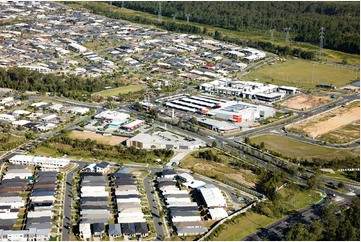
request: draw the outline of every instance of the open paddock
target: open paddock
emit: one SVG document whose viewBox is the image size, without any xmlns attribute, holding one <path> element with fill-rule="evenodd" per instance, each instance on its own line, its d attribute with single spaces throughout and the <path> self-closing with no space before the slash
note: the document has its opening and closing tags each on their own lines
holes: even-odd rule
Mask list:
<svg viewBox="0 0 361 242">
<path fill-rule="evenodd" d="M 75 138 L 84 140 L 89 139 L 94 140 L 101 143 L 111 145 L 117 145 L 124 141 L 128 139 L 129 138 L 117 136 L 103 136 L 102 134 L 98 134 L 93 132 L 85 132 L 74 130 L 76 131 L 72 131 L 69 133 L 69 137 L 75 139 Z"/>
</svg>

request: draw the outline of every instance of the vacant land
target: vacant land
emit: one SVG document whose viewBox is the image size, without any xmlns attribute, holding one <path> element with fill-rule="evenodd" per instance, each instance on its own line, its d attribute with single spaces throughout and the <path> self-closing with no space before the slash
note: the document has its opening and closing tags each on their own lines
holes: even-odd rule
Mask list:
<svg viewBox="0 0 361 242">
<path fill-rule="evenodd" d="M 277 152 L 285 156 L 290 157 L 301 159 L 305 159 L 312 160 L 312 158 L 318 158 L 327 160 L 331 160 L 336 158 L 340 159 L 344 159 L 348 157 L 355 157 L 359 156 L 359 149 L 340 149 L 330 148 L 299 141 L 285 137 L 279 136 L 280 135 L 266 134 L 268 135 L 263 135 L 252 137 L 250 139 L 252 143 L 259 144 L 263 141 L 266 149 L 272 150 Z"/>
<path fill-rule="evenodd" d="M 231 157 L 221 153 L 215 149 L 211 149 L 213 153 L 221 158 L 221 162 L 217 162 L 205 160 L 206 159 L 196 158 L 198 151 L 188 155 L 181 160 L 180 165 L 181 167 L 190 169 L 194 172 L 210 177 L 215 178 L 218 180 L 222 181 L 225 179 L 230 180 L 237 183 L 249 188 L 254 188 L 255 184 L 258 180 L 257 176 L 252 172 L 252 171 L 240 168 L 235 169 L 230 167 L 231 163 L 236 163 L 235 159 Z"/>
<path fill-rule="evenodd" d="M 346 136 L 351 137 L 359 137 L 359 130 L 353 127 L 356 125 L 349 126 L 347 127 L 345 126 L 351 124 L 360 120 L 360 111 L 359 102 L 354 102 L 346 106 L 338 108 L 327 112 L 299 123 L 289 126 L 288 129 L 289 131 L 304 134 L 313 138 L 317 138 L 322 135 L 328 134 L 329 132 L 336 131 L 331 137 L 336 139 L 336 143 L 340 143 L 344 140 L 349 140 Z M 327 139 L 328 135 L 323 137 Z"/>
<path fill-rule="evenodd" d="M 0 133 L 0 151 L 5 151 L 10 150 L 18 145 L 19 145 L 25 141 L 25 137 L 21 136 L 10 135 L 8 134 Z"/>
<path fill-rule="evenodd" d="M 264 66 L 256 70 L 252 71 L 248 74 L 242 77 L 246 80 L 252 80 L 257 79 L 261 82 L 266 82 L 279 85 L 293 86 L 304 89 L 315 89 L 317 84 L 326 83 L 339 87 L 346 85 L 359 77 L 359 72 L 360 71 L 343 67 L 329 65 L 299 59 L 297 60 L 288 60 L 285 62 L 277 62 L 273 65 Z"/>
<path fill-rule="evenodd" d="M 133 92 L 136 92 L 141 90 L 145 88 L 145 85 L 141 84 L 134 84 L 136 85 L 131 85 L 115 88 L 102 91 L 101 91 L 95 94 L 97 94 L 104 97 L 116 96 L 119 94 L 125 94 Z"/>
<path fill-rule="evenodd" d="M 102 134 L 98 134 L 93 132 L 71 131 L 69 134 L 69 137 L 73 139 L 80 139 L 84 140 L 89 139 L 94 140 L 100 143 L 112 145 L 118 145 L 122 142 L 128 139 L 129 138 L 117 136 L 103 136 Z"/>
<path fill-rule="evenodd" d="M 353 123 L 341 127 L 325 134 L 323 134 L 317 137 L 319 140 L 328 142 L 333 143 L 341 144 L 351 142 L 360 138 L 360 120 L 359 120 L 352 122 Z"/>
<path fill-rule="evenodd" d="M 305 110 L 313 108 L 329 102 L 333 99 L 329 96 L 311 95 L 301 94 L 296 96 L 295 96 L 288 99 L 284 101 L 277 103 L 283 107 L 292 109 L 301 110 Z"/>
</svg>

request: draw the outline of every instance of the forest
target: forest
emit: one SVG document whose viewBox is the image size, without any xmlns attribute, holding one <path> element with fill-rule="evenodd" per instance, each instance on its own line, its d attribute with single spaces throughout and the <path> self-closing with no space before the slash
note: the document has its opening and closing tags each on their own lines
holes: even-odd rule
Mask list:
<svg viewBox="0 0 361 242">
<path fill-rule="evenodd" d="M 226 29 L 244 31 L 268 31 L 275 28 L 276 33 L 285 33 L 285 28 L 290 28 L 290 36 L 296 41 L 319 45 L 319 31 L 321 27 L 325 27 L 324 42 L 324 47 L 327 48 L 354 54 L 359 54 L 360 28 L 360 2 L 311 2 L 305 1 L 289 2 L 281 1 L 273 2 L 221 1 L 218 2 L 206 1 L 193 2 L 173 1 L 162 2 L 162 16 L 171 17 L 174 13 L 177 19 L 181 19 L 186 20 L 189 13 L 191 22 L 206 24 Z M 158 7 L 157 2 L 145 1 L 139 1 L 135 2 L 124 2 L 125 7 L 131 9 L 145 12 L 153 14 L 158 14 Z M 123 2 L 112 2 L 113 5 L 120 7 Z M 198 32 L 196 29 L 192 32 Z"/>
</svg>

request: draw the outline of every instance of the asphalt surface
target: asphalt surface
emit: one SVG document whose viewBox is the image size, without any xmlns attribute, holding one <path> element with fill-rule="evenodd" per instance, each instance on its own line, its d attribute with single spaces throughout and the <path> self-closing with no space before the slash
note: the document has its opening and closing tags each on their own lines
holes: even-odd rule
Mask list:
<svg viewBox="0 0 361 242">
<path fill-rule="evenodd" d="M 63 212 L 63 216 L 64 216 L 63 220 L 62 237 L 62 241 L 69 241 L 70 239 L 70 233 L 71 213 L 72 193 L 72 187 L 73 189 L 72 180 L 73 176 L 74 172 L 75 172 L 80 169 L 79 166 L 78 167 L 73 169 L 69 172 L 67 173 L 65 186 L 65 192 Z"/>
<path fill-rule="evenodd" d="M 149 175 L 145 177 L 143 181 L 148 201 L 153 219 L 155 229 L 157 236 L 155 240 L 162 240 L 166 237 L 163 228 L 163 224 L 162 219 L 159 213 L 159 208 L 154 195 L 155 191 L 152 181 L 151 181 L 154 176 L 154 170 L 152 170 Z M 160 168 L 159 171 L 161 170 Z M 151 192 L 154 191 L 153 193 Z"/>
</svg>

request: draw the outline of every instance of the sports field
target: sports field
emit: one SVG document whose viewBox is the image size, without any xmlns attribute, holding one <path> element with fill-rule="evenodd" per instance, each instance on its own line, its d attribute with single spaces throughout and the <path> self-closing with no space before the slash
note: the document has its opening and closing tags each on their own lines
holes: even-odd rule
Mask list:
<svg viewBox="0 0 361 242">
<path fill-rule="evenodd" d="M 297 59 L 298 60 L 288 60 L 285 62 L 276 62 L 276 64 L 264 66 L 245 75 L 242 78 L 246 80 L 252 80 L 257 79 L 261 82 L 268 82 L 272 84 L 279 85 L 293 86 L 304 89 L 315 89 L 317 84 L 324 83 L 331 84 L 337 87 L 341 87 L 351 82 L 359 77 L 359 71 L 353 69 L 331 65 Z"/>
<path fill-rule="evenodd" d="M 133 92 L 136 92 L 141 90 L 145 88 L 145 85 L 141 84 L 136 84 L 132 85 L 124 86 L 120 87 L 101 91 L 94 94 L 97 94 L 104 97 L 116 96 L 119 94 L 125 94 Z"/>
<path fill-rule="evenodd" d="M 250 140 L 253 143 L 259 144 L 263 141 L 266 149 L 272 150 L 282 154 L 288 157 L 295 157 L 295 158 L 312 160 L 312 158 L 320 158 L 328 160 L 331 160 L 336 158 L 340 159 L 344 159 L 348 157 L 355 157 L 359 156 L 359 149 L 342 149 L 330 148 L 318 145 L 314 145 L 309 143 L 299 141 L 285 137 L 279 136 L 280 135 L 266 134 L 268 135 L 263 135 L 251 137 Z"/>
<path fill-rule="evenodd" d="M 86 132 L 78 131 L 74 130 L 76 131 L 72 131 L 69 133 L 69 137 L 73 139 L 82 139 L 84 140 L 89 139 L 94 140 L 100 143 L 112 145 L 118 145 L 122 142 L 126 140 L 127 140 L 127 138 L 118 136 L 104 136 L 101 134 L 99 134 L 91 132 Z"/>
</svg>

